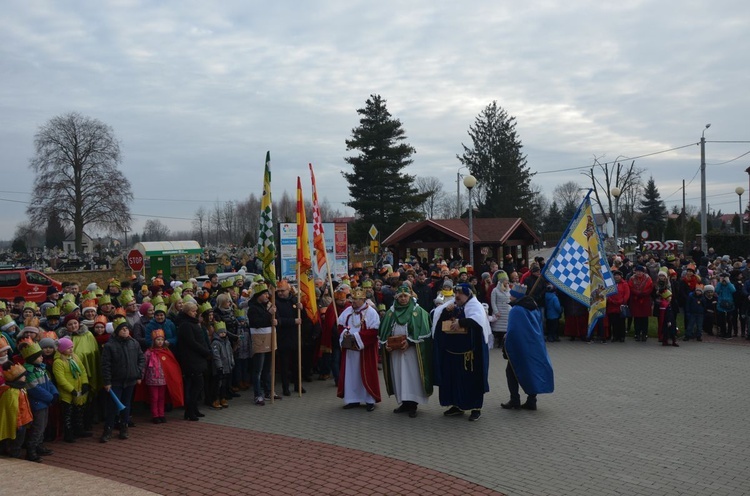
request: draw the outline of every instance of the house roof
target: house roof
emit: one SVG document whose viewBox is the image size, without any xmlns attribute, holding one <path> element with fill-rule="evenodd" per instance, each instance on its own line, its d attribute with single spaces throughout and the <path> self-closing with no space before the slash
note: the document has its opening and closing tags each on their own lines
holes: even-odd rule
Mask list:
<svg viewBox="0 0 750 496">
<path fill-rule="evenodd" d="M 401 243 L 415 243 L 419 241 L 440 241 L 451 240 L 469 243 L 469 223 L 467 218 L 461 219 L 433 219 L 417 222 L 409 222 L 405 223 L 383 241 L 383 246 L 389 246 Z M 540 242 L 539 238 L 521 218 L 479 218 L 473 220 L 473 243 L 478 244 L 493 244 L 500 245 L 511 239 L 527 239 L 532 242 Z"/>
</svg>

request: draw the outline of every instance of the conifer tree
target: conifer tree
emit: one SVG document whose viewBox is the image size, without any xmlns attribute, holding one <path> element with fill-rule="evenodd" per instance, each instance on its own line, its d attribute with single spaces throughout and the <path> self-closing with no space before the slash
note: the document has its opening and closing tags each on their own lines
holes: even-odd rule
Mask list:
<svg viewBox="0 0 750 496">
<path fill-rule="evenodd" d="M 361 116 L 359 126 L 353 129 L 351 139 L 346 140 L 347 151 L 358 150 L 358 155 L 345 157 L 345 161 L 352 166 L 352 172 L 342 172 L 349 185 L 350 202 L 345 203 L 356 211 L 357 219 L 349 234 L 355 242 L 363 243 L 369 238 L 366 234 L 371 225 L 375 225 L 384 239 L 405 222 L 422 219 L 420 208 L 428 195 L 419 193 L 415 185 L 415 177 L 404 172 L 405 168 L 413 162 L 411 157 L 417 151 L 406 142 L 405 132 L 399 119 L 392 117 L 386 107 L 386 101 L 379 95 L 371 95 L 364 107 L 356 111 Z"/>
<path fill-rule="evenodd" d="M 668 212 L 664 203 L 661 199 L 653 177 L 650 177 L 646 185 L 640 204 L 642 216 L 639 222 L 641 229 L 646 229 L 649 233 L 649 239 L 654 240 L 660 240 L 665 229 L 667 216 Z"/>
</svg>

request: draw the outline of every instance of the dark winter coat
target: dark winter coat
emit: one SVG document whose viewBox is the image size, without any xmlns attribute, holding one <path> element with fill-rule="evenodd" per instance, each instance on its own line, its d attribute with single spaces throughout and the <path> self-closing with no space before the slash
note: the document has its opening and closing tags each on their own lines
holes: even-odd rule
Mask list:
<svg viewBox="0 0 750 496">
<path fill-rule="evenodd" d="M 110 339 L 102 348 L 102 383 L 105 385 L 120 385 L 125 387 L 135 385 L 137 380 L 142 378 L 145 365 L 145 358 L 137 341 L 129 336 L 123 339 L 114 334 Z"/>
<path fill-rule="evenodd" d="M 199 323 L 197 318 L 194 318 L 184 313 L 180 313 L 178 318 L 177 335 L 179 346 L 178 360 L 184 375 L 192 375 L 202 373 L 206 371 L 208 366 L 208 362 L 212 357 L 211 351 L 206 344 L 205 334 Z"/>
</svg>

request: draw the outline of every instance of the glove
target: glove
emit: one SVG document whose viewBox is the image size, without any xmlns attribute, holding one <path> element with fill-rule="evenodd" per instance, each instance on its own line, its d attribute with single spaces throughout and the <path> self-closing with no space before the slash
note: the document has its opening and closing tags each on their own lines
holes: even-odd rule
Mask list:
<svg viewBox="0 0 750 496">
<path fill-rule="evenodd" d="M 75 399 L 83 395 L 82 394 L 80 391 L 74 390 L 72 391 L 72 395 Z"/>
<path fill-rule="evenodd" d="M 84 395 L 88 393 L 91 389 L 89 384 L 85 384 L 82 386 L 81 395 Z"/>
</svg>

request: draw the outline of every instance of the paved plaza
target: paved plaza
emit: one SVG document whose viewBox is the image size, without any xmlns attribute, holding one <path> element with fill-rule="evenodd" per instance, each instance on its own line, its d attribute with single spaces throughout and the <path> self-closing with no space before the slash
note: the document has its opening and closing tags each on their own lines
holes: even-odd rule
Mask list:
<svg viewBox="0 0 750 496">
<path fill-rule="evenodd" d="M 5 483 L 10 473 L 20 474 L 43 468 L 48 477 L 70 470 L 85 472 L 94 482 L 93 494 L 114 482 L 113 495 L 125 484 L 160 494 L 483 494 L 532 495 L 750 495 L 750 401 L 747 383 L 750 372 L 750 346 L 739 340 L 680 343 L 680 348 L 661 347 L 652 339 L 645 343 L 589 344 L 565 341 L 548 345 L 556 374 L 556 393 L 540 397 L 538 412 L 504 411 L 499 404 L 507 399 L 501 351 L 491 350 L 490 386 L 480 422 L 467 422 L 468 417 L 444 418 L 435 394 L 415 419 L 391 413 L 396 401 L 387 397 L 372 414 L 360 409 L 344 411 L 331 381 L 304 384 L 308 391 L 302 398 L 293 396 L 262 407 L 253 405 L 250 393 L 232 401 L 229 410 L 209 411 L 203 422 L 184 422 L 181 411 L 173 412 L 167 425 L 153 426 L 140 411 L 129 441 L 113 440 L 106 446 L 87 439 L 72 445 L 53 443 L 56 454 L 46 458 L 43 466 L 26 462 L 0 462 L 0 476 Z"/>
</svg>

